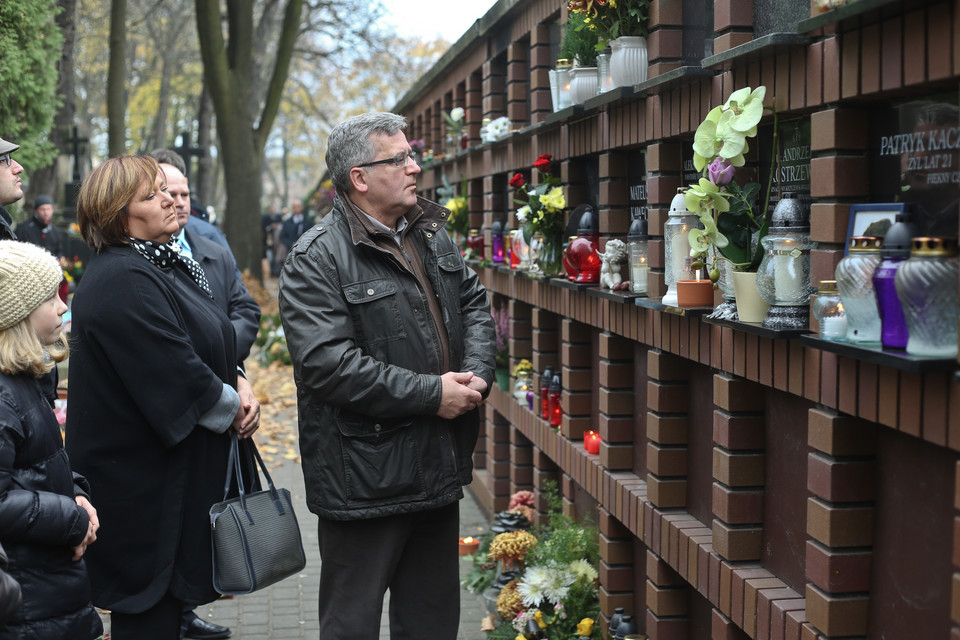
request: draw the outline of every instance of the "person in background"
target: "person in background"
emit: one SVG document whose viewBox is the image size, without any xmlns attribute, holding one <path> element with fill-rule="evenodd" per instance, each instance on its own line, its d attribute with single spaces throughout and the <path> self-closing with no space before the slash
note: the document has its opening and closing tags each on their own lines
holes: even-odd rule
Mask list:
<svg viewBox="0 0 960 640">
<path fill-rule="evenodd" d="M 97 493 L 103 534 L 87 560 L 95 604 L 111 611 L 111 640 L 178 640 L 184 606 L 208 603 L 219 597 L 212 584 L 212 564 L 208 510 L 222 498 L 231 428 L 246 439 L 259 427 L 259 406 L 242 401 L 253 392 L 238 370 L 235 333 L 229 317 L 216 304 L 206 277 L 197 262 L 175 251 L 169 241 L 179 230 L 176 211 L 162 172 L 154 158 L 125 156 L 106 160 L 86 178 L 78 195 L 77 218 L 82 238 L 95 252 L 74 295 L 69 408 L 66 427 L 66 447 L 77 470 L 86 474 Z"/>
<path fill-rule="evenodd" d="M 332 212 L 306 231 L 289 254 L 280 276 L 280 310 L 298 389 L 300 443 L 309 509 L 319 516 L 320 575 L 319 616 L 324 638 L 377 639 L 385 590 L 390 589 L 390 631 L 392 639 L 456 639 L 459 620 L 458 502 L 472 478 L 472 458 L 479 430 L 479 406 L 494 376 L 495 334 L 487 293 L 444 229 L 450 211 L 416 195 L 416 176 L 420 172 L 404 133 L 406 122 L 399 114 L 373 113 L 344 120 L 331 131 L 326 159 L 338 192 Z"/>
<path fill-rule="evenodd" d="M 0 239 L 15 239 L 16 235 L 13 230 L 12 225 L 13 221 L 12 217 L 5 207 L 18 201 L 23 197 L 21 174 L 25 168 L 12 158 L 12 153 L 18 150 L 19 146 L 0 138 Z"/>
<path fill-rule="evenodd" d="M 98 515 L 90 501 L 90 486 L 82 476 L 73 473 L 64 449 L 58 421 L 40 390 L 38 379 L 68 355 L 68 347 L 61 329 L 61 316 L 68 309 L 56 293 L 63 275 L 58 260 L 44 249 L 28 243 L 7 240 L 0 242 L 0 541 L 7 553 L 9 575 L 20 584 L 23 602 L 0 632 L 0 640 L 39 638 L 46 640 L 90 640 L 102 634 L 102 623 L 91 602 L 90 585 L 83 557 L 88 547 L 97 539 Z"/>
<path fill-rule="evenodd" d="M 37 196 L 34 202 L 34 216 L 18 225 L 16 231 L 19 240 L 26 241 L 44 248 L 58 258 L 63 255 L 60 234 L 52 222 L 53 210 L 53 201 L 49 196 L 41 194 Z"/>
<path fill-rule="evenodd" d="M 294 200 L 291 205 L 291 215 L 283 221 L 279 236 L 279 242 L 282 247 L 280 261 L 281 265 L 297 240 L 312 224 L 312 220 L 304 212 L 304 208 L 302 202 L 298 200 Z"/>
</svg>

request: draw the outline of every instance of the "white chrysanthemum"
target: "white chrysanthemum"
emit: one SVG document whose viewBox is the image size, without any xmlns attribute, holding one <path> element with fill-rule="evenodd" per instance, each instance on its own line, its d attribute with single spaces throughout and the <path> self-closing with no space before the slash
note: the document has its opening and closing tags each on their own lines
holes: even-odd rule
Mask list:
<svg viewBox="0 0 960 640">
<path fill-rule="evenodd" d="M 451 119 L 457 122 L 463 121 L 465 114 L 465 110 L 461 107 L 457 107 L 451 110 L 450 115 Z"/>
<path fill-rule="evenodd" d="M 585 582 L 592 583 L 598 576 L 598 572 L 590 563 L 583 559 L 572 561 L 569 568 L 576 578 Z"/>
<path fill-rule="evenodd" d="M 532 211 L 529 205 L 525 205 L 516 211 L 516 216 L 519 223 L 525 223 Z"/>
<path fill-rule="evenodd" d="M 522 598 L 524 606 L 529 607 L 538 607 L 546 596 L 546 592 L 548 585 L 552 583 L 552 573 L 547 567 L 534 566 L 526 569 L 521 579 L 518 584 L 518 591 Z"/>
<path fill-rule="evenodd" d="M 575 581 L 575 577 L 572 572 L 564 568 L 554 567 L 548 573 L 549 579 L 543 590 L 545 597 L 552 602 L 557 603 L 561 603 L 567 595 L 571 586 Z"/>
</svg>

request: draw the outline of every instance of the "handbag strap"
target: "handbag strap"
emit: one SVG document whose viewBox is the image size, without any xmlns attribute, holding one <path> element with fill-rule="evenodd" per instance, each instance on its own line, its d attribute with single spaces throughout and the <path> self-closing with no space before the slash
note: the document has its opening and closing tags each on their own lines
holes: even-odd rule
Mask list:
<svg viewBox="0 0 960 640">
<path fill-rule="evenodd" d="M 246 507 L 246 496 L 241 467 L 239 448 L 240 445 L 236 431 L 230 429 L 230 446 L 228 454 L 227 469 L 223 500 L 227 499 L 234 474 L 236 475 L 241 507 L 253 522 Z M 254 457 L 267 482 L 271 496 L 276 505 L 280 515 L 284 514 L 283 503 L 275 486 L 271 476 L 264 463 L 253 439 L 248 439 L 248 445 L 252 451 Z"/>
</svg>

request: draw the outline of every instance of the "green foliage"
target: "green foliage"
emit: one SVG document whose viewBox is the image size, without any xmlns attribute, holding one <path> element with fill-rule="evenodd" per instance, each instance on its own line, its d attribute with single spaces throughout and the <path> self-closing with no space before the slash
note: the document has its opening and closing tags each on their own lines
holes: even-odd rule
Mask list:
<svg viewBox="0 0 960 640">
<path fill-rule="evenodd" d="M 0 137 L 21 146 L 16 159 L 29 170 L 48 166 L 59 151 L 47 139 L 60 103 L 57 93 L 58 77 L 58 64 L 63 39 L 54 19 L 59 8 L 49 0 L 18 0 L 14 2 L 0 2 L 0 79 Z"/>
<path fill-rule="evenodd" d="M 483 535 L 478 538 L 480 543 L 476 552 L 470 556 L 472 564 L 471 570 L 461 578 L 461 585 L 466 591 L 477 594 L 482 593 L 491 586 L 497 575 L 498 570 L 497 563 L 488 560 L 488 554 L 492 535 Z"/>
<path fill-rule="evenodd" d="M 560 58 L 575 59 L 578 66 L 596 66 L 596 58 L 598 50 L 598 38 L 597 33 L 589 28 L 583 14 L 572 12 L 568 15 L 568 20 L 564 27 L 564 36 L 560 51 Z"/>
<path fill-rule="evenodd" d="M 279 313 L 272 315 L 264 315 L 261 319 L 259 332 L 254 344 L 260 348 L 256 356 L 261 363 L 268 364 L 277 361 L 287 365 L 291 364 L 291 357 L 287 346 Z"/>
</svg>

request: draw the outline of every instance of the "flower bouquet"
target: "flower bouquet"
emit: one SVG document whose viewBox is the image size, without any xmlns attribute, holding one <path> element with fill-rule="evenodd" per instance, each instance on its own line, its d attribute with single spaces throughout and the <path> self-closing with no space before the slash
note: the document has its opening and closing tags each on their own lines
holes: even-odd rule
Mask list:
<svg viewBox="0 0 960 640">
<path fill-rule="evenodd" d="M 61 268 L 63 272 L 64 279 L 69 283 L 78 282 L 84 273 L 84 264 L 77 255 L 71 260 L 65 257 L 60 257 L 59 260 Z"/>
<path fill-rule="evenodd" d="M 461 107 L 457 107 L 452 109 L 449 113 L 442 112 L 446 125 L 446 134 L 448 146 L 452 146 L 455 151 L 458 148 L 466 148 L 467 141 L 464 130 L 465 122 L 465 110 Z"/>
<path fill-rule="evenodd" d="M 647 22 L 650 4 L 649 0 L 569 0 L 568 5 L 569 11 L 583 16 L 585 27 L 595 32 L 598 38 L 597 51 L 601 50 L 614 40 L 623 36 L 637 36 L 646 37 L 648 33 Z"/>
<path fill-rule="evenodd" d="M 545 275 L 552 276 L 559 274 L 562 268 L 561 258 L 563 245 L 563 240 L 565 197 L 559 179 L 550 173 L 551 155 L 545 154 L 538 157 L 533 166 L 540 174 L 542 181 L 533 187 L 529 186 L 521 173 L 516 173 L 509 181 L 510 186 L 515 189 L 518 197 L 514 199 L 514 203 L 522 205 L 516 212 L 517 221 L 522 225 L 524 240 L 527 244 L 533 246 L 533 235 L 540 232 L 542 239 L 538 261 L 539 268 Z"/>
</svg>

